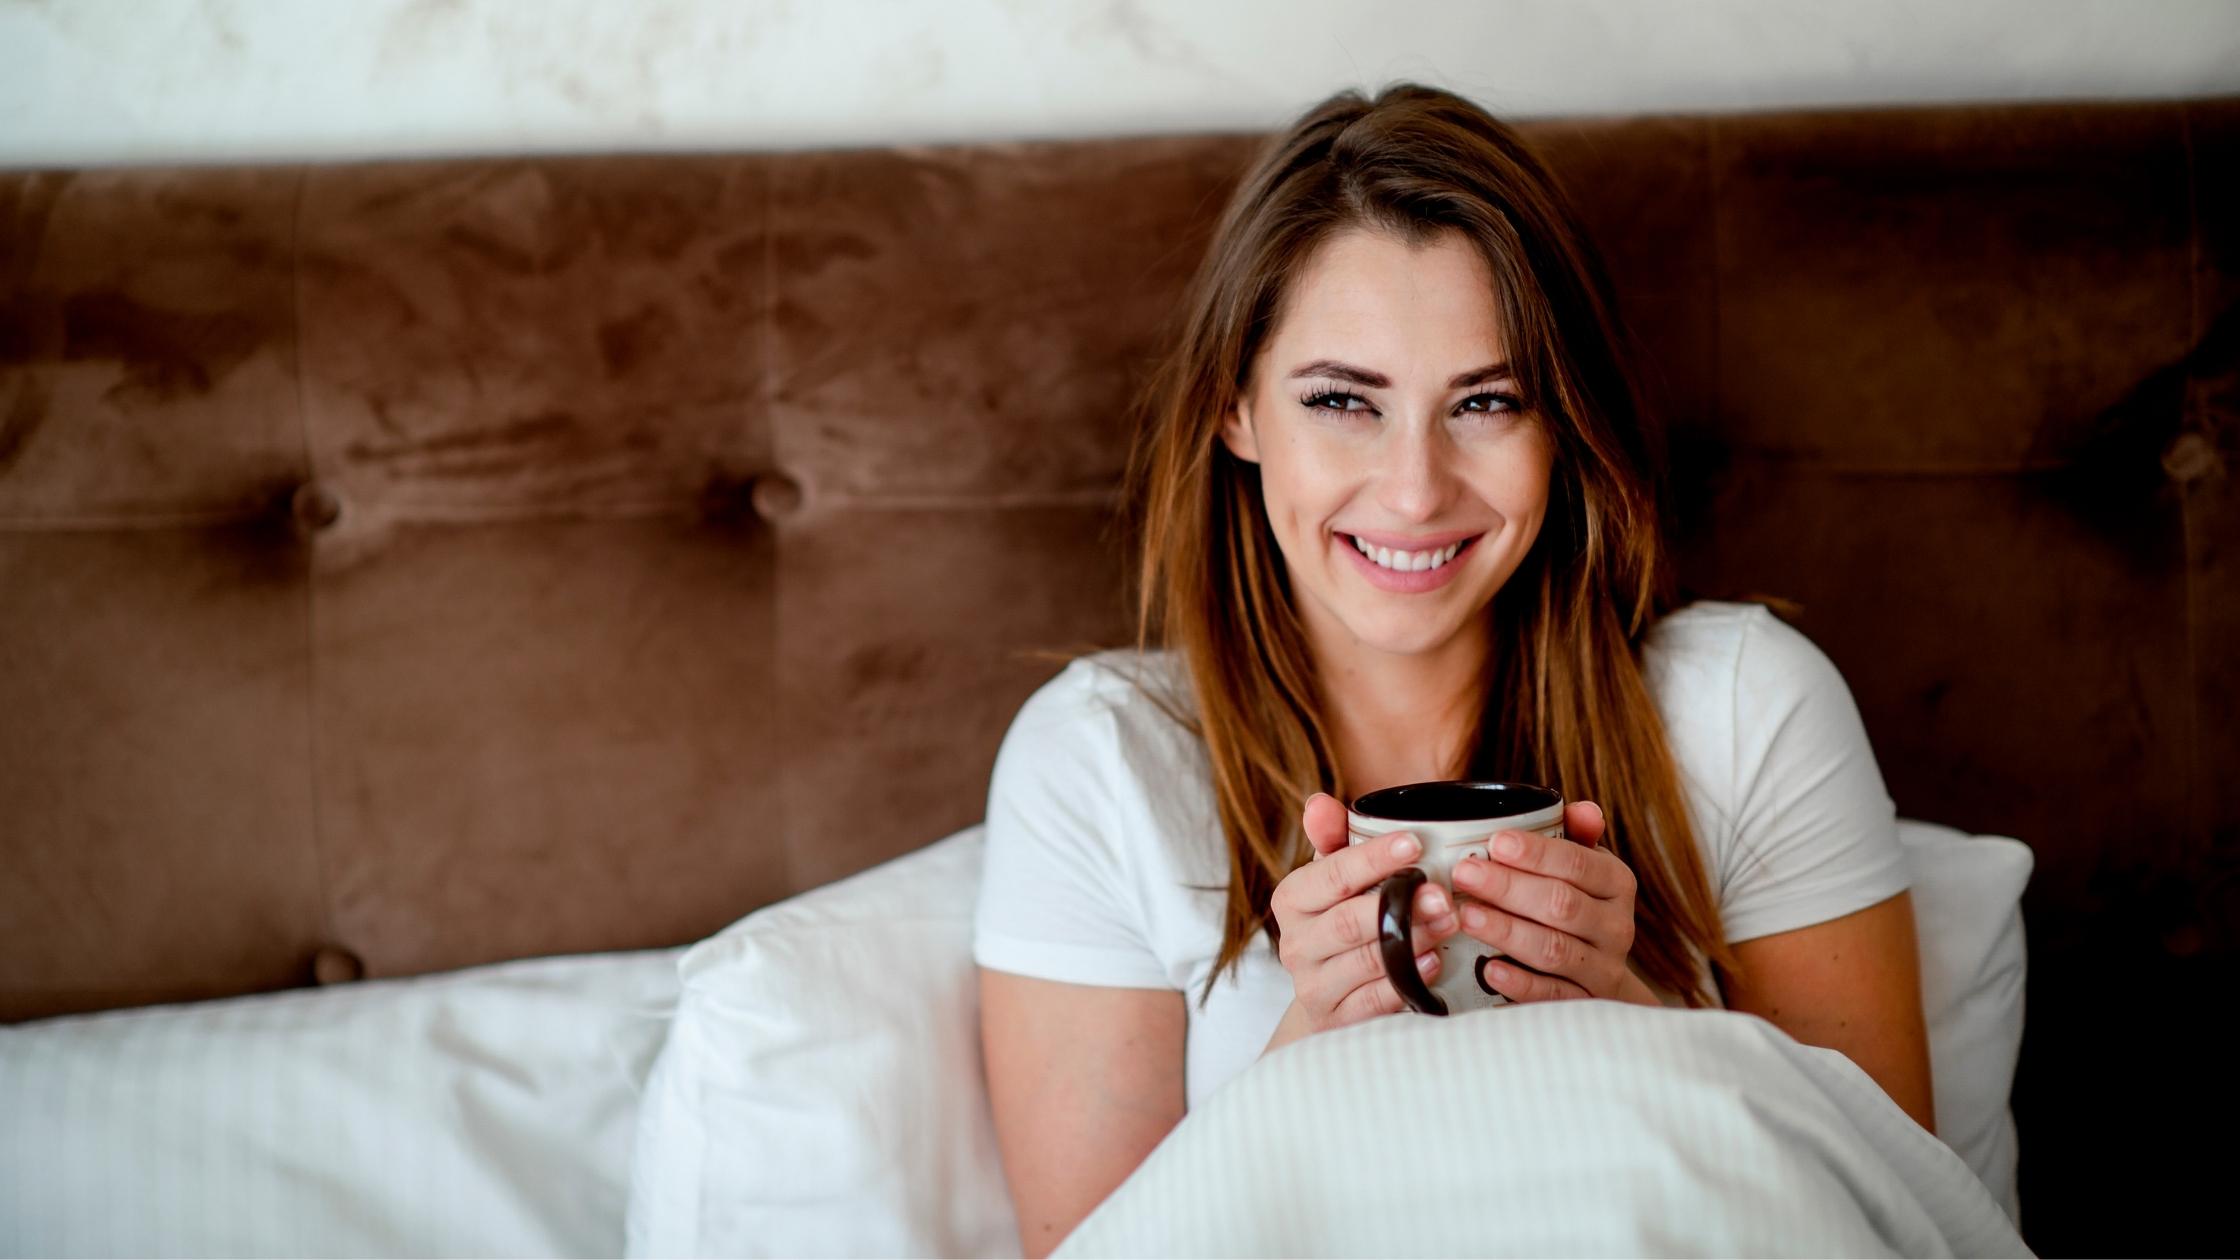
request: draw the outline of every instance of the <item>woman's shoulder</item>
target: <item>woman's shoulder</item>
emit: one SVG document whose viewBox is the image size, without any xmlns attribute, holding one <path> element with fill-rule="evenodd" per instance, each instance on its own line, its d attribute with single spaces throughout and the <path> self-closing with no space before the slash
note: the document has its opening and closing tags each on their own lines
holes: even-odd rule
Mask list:
<svg viewBox="0 0 2240 1260">
<path fill-rule="evenodd" d="M 1729 941 L 1741 941 L 1825 921 L 1875 903 L 1906 887 L 1906 873 L 1894 823 L 1895 812 L 1857 706 L 1836 664 L 1810 637 L 1762 605 L 1709 601 L 1676 611 L 1651 635 L 1645 670 L 1667 724 L 1670 745 L 1692 808 Z"/>
<path fill-rule="evenodd" d="M 1661 700 L 1697 699 L 1706 688 L 1723 689 L 1730 700 L 1743 696 L 1763 700 L 1840 681 L 1834 665 L 1814 641 L 1762 603 L 1700 599 L 1668 613 L 1653 626 L 1644 641 L 1643 666 Z"/>
<path fill-rule="evenodd" d="M 1134 717 L 1148 710 L 1163 712 L 1170 708 L 1186 711 L 1190 695 L 1180 654 L 1168 649 L 1139 650 L 1128 646 L 1084 653 L 1072 659 L 1030 697 L 1021 711 L 1048 720 L 1063 720 L 1108 714 Z"/>
<path fill-rule="evenodd" d="M 1714 850 L 1733 844 L 1732 831 L 1752 809 L 1748 797 L 1757 792 L 1787 790 L 1821 772 L 1791 773 L 1790 762 L 1820 756 L 1839 762 L 1862 757 L 1871 766 L 1871 751 L 1853 696 L 1837 665 L 1811 638 L 1763 604 L 1701 600 L 1667 615 L 1645 639 L 1644 676 L 1666 727 L 1670 748 Z"/>
<path fill-rule="evenodd" d="M 1167 747 L 1190 730 L 1194 706 L 1180 654 L 1166 649 L 1140 650 L 1123 646 L 1076 655 L 1028 697 L 1011 723 L 1011 739 L 1070 745 L 1079 750 L 1086 745 L 1135 747 L 1148 741 Z"/>
<path fill-rule="evenodd" d="M 995 795 L 1054 791 L 1097 799 L 1099 815 L 1113 828 L 1113 849 L 1199 874 L 1203 836 L 1219 834 L 1205 753 L 1196 733 L 1186 670 L 1177 652 L 1115 648 L 1078 655 L 1038 688 L 1018 712 L 999 752 L 992 788 Z"/>
<path fill-rule="evenodd" d="M 1732 798 L 1747 786 L 1752 765 L 1763 758 L 1784 730 L 1799 733 L 1794 719 L 1802 713 L 1817 726 L 1855 711 L 1847 686 L 1834 664 L 1813 640 L 1763 604 L 1703 599 L 1668 613 L 1645 636 L 1642 658 L 1644 680 L 1662 719 L 1684 784 L 1701 797 L 1707 826 L 1732 817 L 1741 804 Z"/>
<path fill-rule="evenodd" d="M 1655 622 L 1645 639 L 1646 649 L 1651 656 L 1723 651 L 1730 654 L 1750 625 L 1766 620 L 1779 621 L 1765 605 L 1752 602 L 1699 599 L 1674 609 Z"/>
</svg>

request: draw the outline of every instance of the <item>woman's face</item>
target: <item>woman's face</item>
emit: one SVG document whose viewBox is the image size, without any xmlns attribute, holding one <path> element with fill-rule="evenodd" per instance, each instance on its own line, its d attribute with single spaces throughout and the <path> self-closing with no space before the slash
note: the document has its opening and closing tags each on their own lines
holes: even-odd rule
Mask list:
<svg viewBox="0 0 2240 1260">
<path fill-rule="evenodd" d="M 1262 346 L 1235 414 L 1223 424 L 1222 439 L 1233 455 L 1260 466 L 1263 500 L 1303 619 L 1317 644 L 1356 645 L 1394 654 L 1429 653 L 1482 626 L 1481 612 L 1526 555 L 1540 529 L 1548 500 L 1554 444 L 1516 392 L 1487 264 L 1458 232 L 1416 249 L 1380 232 L 1348 229 L 1326 240 L 1294 283 L 1272 337 Z"/>
</svg>

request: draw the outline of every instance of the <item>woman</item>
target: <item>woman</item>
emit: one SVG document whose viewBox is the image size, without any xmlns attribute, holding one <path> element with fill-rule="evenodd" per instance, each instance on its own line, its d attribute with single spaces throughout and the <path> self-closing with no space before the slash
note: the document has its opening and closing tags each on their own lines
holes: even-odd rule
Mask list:
<svg viewBox="0 0 2240 1260">
<path fill-rule="evenodd" d="M 1431 884 L 1417 902 L 1419 966 L 1434 974 L 1437 941 L 1463 931 L 1527 965 L 1488 968 L 1489 982 L 1519 1003 L 1588 997 L 1754 1011 L 1801 1040 L 1847 1053 L 1925 1128 L 1934 1126 L 1910 901 L 1890 802 L 1847 688 L 1812 643 L 1755 604 L 1699 603 L 1673 610 L 1659 515 L 1657 444 L 1632 390 L 1601 273 L 1550 175 L 1509 129 L 1453 94 L 1402 84 L 1369 101 L 1350 91 L 1316 106 L 1265 151 L 1224 212 L 1159 379 L 1128 476 L 1140 548 L 1138 645 L 1077 659 L 1023 706 L 1000 750 L 988 801 L 987 861 L 975 935 L 993 1113 L 1027 1254 L 1043 1255 L 1129 1174 L 1193 1104 L 1265 1052 L 1303 1036 L 1401 1010 L 1374 946 L 1375 886 L 1412 857 L 1400 834 L 1348 849 L 1342 801 L 1378 786 L 1456 776 L 1546 782 L 1566 793 L 1568 835 L 1457 868 L 1458 907 Z"/>
</svg>

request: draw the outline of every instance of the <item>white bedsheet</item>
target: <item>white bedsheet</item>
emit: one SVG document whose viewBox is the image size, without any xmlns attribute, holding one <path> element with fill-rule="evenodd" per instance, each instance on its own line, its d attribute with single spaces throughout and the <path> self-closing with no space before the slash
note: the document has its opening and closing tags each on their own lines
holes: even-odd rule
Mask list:
<svg viewBox="0 0 2240 1260">
<path fill-rule="evenodd" d="M 1910 1120 L 1859 1068 L 1837 1052 L 1802 1045 L 1755 1016 L 1577 1000 L 1449 1017 L 1399 1016 L 1307 1038 L 1261 1060 L 1190 1115 L 1058 1249 L 1057 1256 L 1632 1255 L 2030 1255 L 2005 1213 L 1957 1155 Z"/>
</svg>

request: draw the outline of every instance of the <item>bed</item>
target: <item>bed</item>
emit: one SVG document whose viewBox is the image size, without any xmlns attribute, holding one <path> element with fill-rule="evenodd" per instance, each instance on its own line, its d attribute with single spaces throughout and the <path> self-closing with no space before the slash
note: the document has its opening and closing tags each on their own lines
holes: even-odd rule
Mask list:
<svg viewBox="0 0 2240 1260">
<path fill-rule="evenodd" d="M 1111 526 L 1131 394 L 1254 134 L 854 150 L 0 173 L 0 887 L 0 1249 L 12 1254 L 656 1254 L 738 1241 L 677 1206 L 774 1129 L 707 1133 L 697 1173 L 674 1167 L 686 1017 L 774 932 L 873 903 L 916 860 L 964 890 L 989 767 L 1008 718 L 1065 651 L 1119 642 L 1129 627 Z M 1692 595 L 1780 594 L 1852 685 L 1900 813 L 1974 865 L 2026 869 L 2018 910 L 1952 916 L 1985 953 L 1953 971 L 1953 999 L 2028 983 L 1971 1064 L 2020 1036 L 2011 1072 L 2020 1235 L 2041 1253 L 2213 1250 L 2214 1167 L 2126 1158 L 2236 1118 L 2201 995 L 2234 989 L 2240 736 L 2220 715 L 2240 697 L 2240 516 L 2229 477 L 2240 405 L 2240 101 L 2201 100 L 1533 120 L 1525 125 L 1584 209 L 1670 425 L 1682 577 Z M 1005 1248 L 981 1132 L 952 1112 L 847 1127 L 837 1109 L 796 1114 L 838 1146 L 790 1172 L 849 1171 L 848 1196 L 793 1201 L 832 1251 Z M 723 988 L 715 1009 L 795 1038 L 795 1062 L 872 1065 L 920 1018 L 924 1044 L 953 1048 L 970 992 L 926 983 L 951 999 L 887 1012 L 844 1059 L 836 1021 L 882 1008 Z"/>
</svg>

